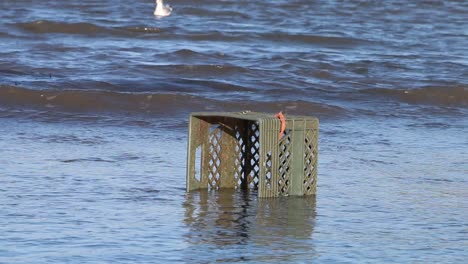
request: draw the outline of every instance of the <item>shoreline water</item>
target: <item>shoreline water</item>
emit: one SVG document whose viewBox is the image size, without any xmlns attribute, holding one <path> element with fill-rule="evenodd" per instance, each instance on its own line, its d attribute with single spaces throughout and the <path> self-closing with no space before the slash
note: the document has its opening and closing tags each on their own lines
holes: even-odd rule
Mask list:
<svg viewBox="0 0 468 264">
<path fill-rule="evenodd" d="M 185 163 L 186 127 L 134 126 L 121 126 L 111 120 L 98 123 L 38 121 L 3 118 L 1 132 L 2 166 L 1 188 L 3 248 L 0 261 L 28 262 L 32 256 L 40 262 L 113 260 L 117 262 L 134 261 L 150 261 L 201 262 L 214 260 L 268 262 L 273 258 L 281 262 L 372 260 L 458 262 L 467 257 L 462 248 L 465 240 L 467 200 L 465 159 L 468 155 L 463 140 L 465 129 L 462 122 L 449 127 L 436 125 L 431 127 L 404 119 L 374 118 L 344 121 L 321 120 L 318 190 L 317 197 L 266 199 L 266 205 L 253 194 L 216 192 L 185 194 Z M 300 212 L 310 212 L 307 222 L 302 222 Z M 311 229 L 309 234 L 302 232 L 294 223 Z M 88 252 L 88 246 L 96 253 L 83 255 L 77 252 Z M 201 256 L 194 253 L 200 250 L 212 252 Z M 272 256 L 265 249 L 276 249 Z M 296 204 L 313 202 L 313 206 Z M 284 249 L 294 247 L 293 251 Z"/>
<path fill-rule="evenodd" d="M 120 2 L 87 0 L 79 2 L 21 0 L 0 3 L 0 137 L 0 263 L 159 263 L 253 262 L 257 263 L 362 262 L 414 262 L 463 263 L 468 257 L 466 250 L 468 222 L 468 141 L 466 137 L 468 125 L 468 73 L 465 16 L 468 5 L 462 1 L 421 1 L 416 4 L 401 0 L 379 2 L 365 1 L 224 1 L 220 2 L 202 1 L 195 6 L 192 1 L 182 0 L 172 3 L 174 13 L 163 19 L 154 18 L 154 2 Z M 244 110 L 317 116 L 320 120 L 318 181 L 317 195 L 312 197 L 259 200 L 254 192 L 185 192 L 185 171 L 188 117 L 190 112 Z"/>
</svg>

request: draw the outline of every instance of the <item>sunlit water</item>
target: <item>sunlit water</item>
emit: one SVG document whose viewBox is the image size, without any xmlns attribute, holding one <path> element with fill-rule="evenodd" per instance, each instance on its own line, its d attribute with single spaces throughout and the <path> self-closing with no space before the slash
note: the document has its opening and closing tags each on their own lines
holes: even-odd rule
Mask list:
<svg viewBox="0 0 468 264">
<path fill-rule="evenodd" d="M 468 258 L 468 111 L 467 2 L 457 1 L 312 1 L 170 1 L 173 11 L 170 17 L 154 18 L 154 1 L 52 1 L 0 1 L 0 211 L 0 263 L 208 263 L 212 262 L 287 263 L 360 263 L 367 262 L 464 263 Z M 185 176 L 188 115 L 193 111 L 240 111 L 247 110 L 312 115 L 320 117 L 318 193 L 313 197 L 288 197 L 276 199 L 258 199 L 255 191 L 185 192 Z"/>
</svg>

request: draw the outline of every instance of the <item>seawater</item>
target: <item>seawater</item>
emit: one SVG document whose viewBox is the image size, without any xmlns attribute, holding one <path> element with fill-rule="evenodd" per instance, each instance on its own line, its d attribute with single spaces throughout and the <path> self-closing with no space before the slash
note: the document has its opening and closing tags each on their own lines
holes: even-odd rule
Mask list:
<svg viewBox="0 0 468 264">
<path fill-rule="evenodd" d="M 0 1 L 0 263 L 185 263 L 238 262 L 259 263 L 410 262 L 465 263 L 467 258 L 468 212 L 468 107 L 468 48 L 466 22 L 467 2 L 463 1 L 196 1 L 165 1 L 175 9 L 169 18 L 153 17 L 154 1 L 22 1 Z M 188 116 L 191 111 L 240 111 L 245 110 L 319 116 L 320 120 L 318 194 L 313 197 L 258 199 L 255 192 L 230 191 L 185 193 L 185 168 Z"/>
</svg>

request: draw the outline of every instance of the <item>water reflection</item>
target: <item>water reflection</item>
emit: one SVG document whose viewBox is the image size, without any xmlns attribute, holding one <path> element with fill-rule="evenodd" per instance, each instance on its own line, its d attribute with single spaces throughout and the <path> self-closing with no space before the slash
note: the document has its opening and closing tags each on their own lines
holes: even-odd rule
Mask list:
<svg viewBox="0 0 468 264">
<path fill-rule="evenodd" d="M 312 237 L 316 213 L 315 197 L 291 197 L 271 199 L 257 199 L 257 194 L 246 191 L 224 189 L 220 191 L 208 191 L 204 190 L 188 193 L 184 204 L 185 212 L 184 222 L 188 228 L 185 240 L 191 249 L 208 254 L 209 251 L 218 250 L 217 254 L 212 256 L 218 261 L 265 260 L 288 260 L 309 259 L 314 255 L 314 250 Z"/>
</svg>

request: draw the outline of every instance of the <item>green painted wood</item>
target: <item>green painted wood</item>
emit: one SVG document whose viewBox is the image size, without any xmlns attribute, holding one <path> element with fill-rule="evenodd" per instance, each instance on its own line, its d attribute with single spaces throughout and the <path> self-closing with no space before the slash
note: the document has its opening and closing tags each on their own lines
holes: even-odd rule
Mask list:
<svg viewBox="0 0 468 264">
<path fill-rule="evenodd" d="M 292 146 L 291 153 L 291 169 L 290 184 L 289 195 L 303 195 L 304 167 L 304 157 L 303 159 L 304 151 L 304 130 L 305 126 L 304 121 L 298 121 L 292 120 L 291 142 Z"/>
</svg>

